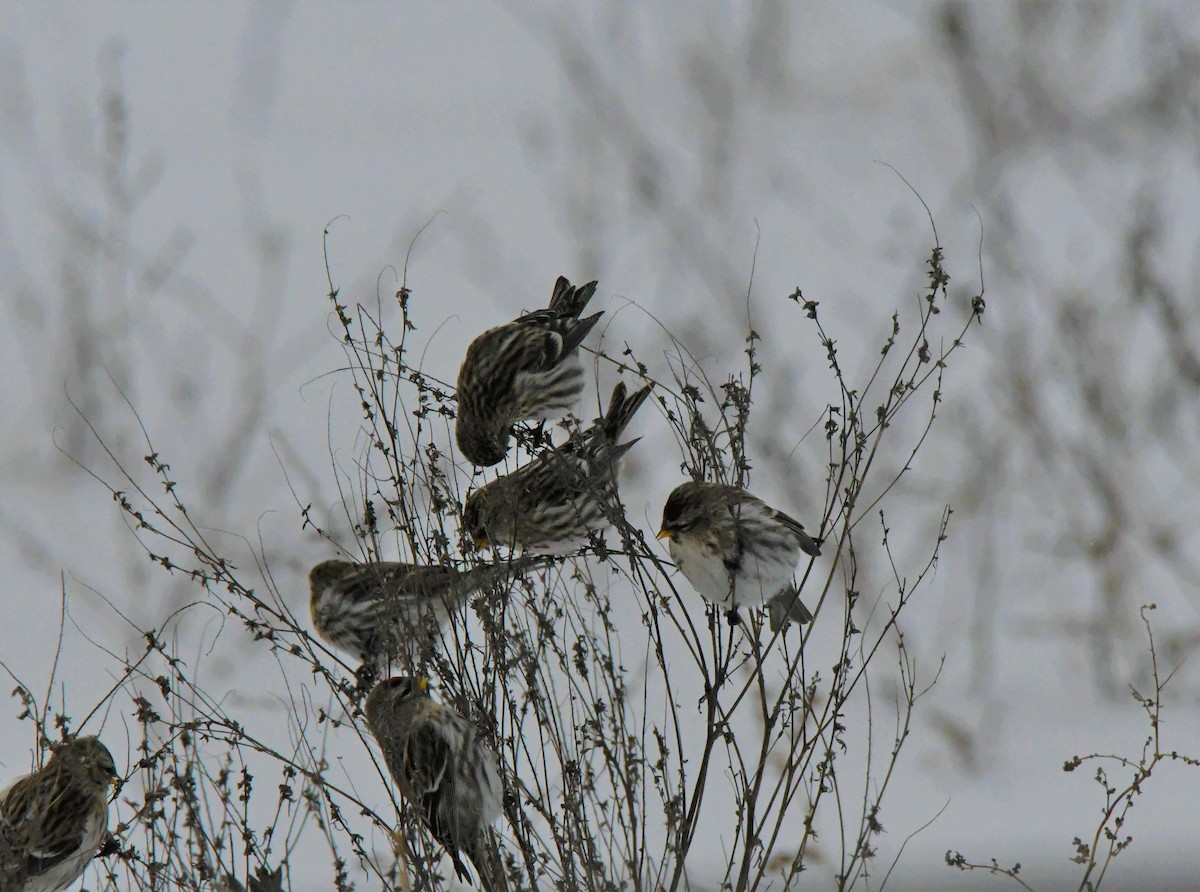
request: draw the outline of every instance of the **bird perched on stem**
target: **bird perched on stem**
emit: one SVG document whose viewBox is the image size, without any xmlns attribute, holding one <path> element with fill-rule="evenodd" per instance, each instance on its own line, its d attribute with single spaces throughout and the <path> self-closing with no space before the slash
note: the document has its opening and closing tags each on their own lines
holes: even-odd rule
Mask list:
<svg viewBox="0 0 1200 892">
<path fill-rule="evenodd" d="M 433 701 L 428 692 L 428 678 L 395 677 L 379 682 L 368 696 L 365 709 L 370 729 L 380 745 L 387 768 L 405 800 L 418 810 L 431 834 L 449 853 L 460 881 L 470 881 L 462 855 L 472 861 L 485 892 L 498 892 L 505 888 L 503 871 L 489 827 L 501 814 L 502 792 L 496 754 L 481 741 L 477 729 L 466 719 L 448 707 Z"/>
<path fill-rule="evenodd" d="M 800 600 L 792 578 L 802 552 L 814 557 L 821 555 L 820 542 L 809 535 L 798 521 L 768 505 L 740 487 L 725 484 L 686 482 L 672 491 L 664 507 L 658 539 L 666 538 L 672 559 L 699 594 L 711 603 L 726 606 L 731 624 L 738 619 L 737 610 L 740 605 L 768 604 L 772 632 L 781 629 L 789 620 L 807 624 L 813 616 Z"/>
<path fill-rule="evenodd" d="M 454 612 L 462 608 L 473 593 L 531 567 L 534 561 L 526 557 L 511 561 L 482 565 L 463 571 L 444 565 L 425 566 L 398 562 L 354 563 L 342 560 L 328 560 L 315 565 L 310 572 L 310 610 L 314 627 L 323 640 L 334 647 L 352 654 L 373 670 L 386 670 L 389 661 L 404 653 L 414 660 L 437 643 L 439 633 Z"/>
<path fill-rule="evenodd" d="M 120 782 L 111 752 L 94 736 L 83 736 L 55 746 L 53 755 L 42 769 L 18 779 L 0 794 L 0 887 L 7 892 L 59 892 L 72 884 L 82 873 L 108 837 L 108 797 L 110 786 Z"/>
<path fill-rule="evenodd" d="M 617 465 L 620 459 L 638 440 L 617 444 L 620 436 L 650 392 L 649 385 L 629 395 L 623 381 L 615 386 L 605 416 L 555 449 L 548 450 L 524 466 L 479 488 L 467 498 L 462 521 L 476 548 L 499 545 L 547 554 L 564 554 L 588 542 L 589 533 L 607 528 L 615 505 Z"/>
<path fill-rule="evenodd" d="M 283 883 L 283 868 L 279 867 L 272 871 L 263 866 L 258 866 L 253 877 L 248 878 L 248 887 L 235 877 L 228 875 L 215 887 L 221 892 L 284 892 Z"/>
<path fill-rule="evenodd" d="M 456 438 L 461 453 L 475 465 L 486 467 L 502 461 L 507 453 L 512 424 L 521 420 L 558 418 L 575 405 L 584 385 L 583 368 L 578 356 L 579 346 L 603 313 L 579 318 L 597 288 L 595 280 L 577 288 L 561 275 L 557 280 L 549 306 L 482 333 L 470 344 L 458 375 Z"/>
</svg>

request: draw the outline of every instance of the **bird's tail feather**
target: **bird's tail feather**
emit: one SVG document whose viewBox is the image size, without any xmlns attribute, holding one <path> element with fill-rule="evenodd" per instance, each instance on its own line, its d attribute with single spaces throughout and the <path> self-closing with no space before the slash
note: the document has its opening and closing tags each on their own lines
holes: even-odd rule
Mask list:
<svg viewBox="0 0 1200 892">
<path fill-rule="evenodd" d="M 486 892 L 507 892 L 508 887 L 507 877 L 502 864 L 497 846 L 490 830 L 468 848 L 463 850 L 475 868 L 480 887 Z M 460 873 L 460 879 L 464 879 Z"/>
<path fill-rule="evenodd" d="M 625 382 L 619 382 L 614 389 L 602 423 L 602 429 L 607 440 L 611 443 L 615 443 L 645 400 L 650 394 L 652 386 L 646 385 L 629 396 Z"/>
<path fill-rule="evenodd" d="M 603 312 L 572 322 L 563 335 L 562 355 L 571 354 L 583 341 L 602 316 Z"/>
<path fill-rule="evenodd" d="M 798 536 L 801 549 L 804 553 L 814 557 L 821 555 L 821 545 L 823 540 L 817 539 L 809 535 L 805 532 L 801 531 Z"/>
<path fill-rule="evenodd" d="M 790 586 L 770 600 L 768 605 L 770 626 L 772 632 L 777 632 L 792 621 L 802 624 L 810 623 L 813 618 L 812 614 L 799 598 L 799 592 L 794 586 Z"/>
<path fill-rule="evenodd" d="M 560 276 L 556 282 L 550 303 L 548 308 L 560 317 L 571 318 L 578 318 L 594 294 L 598 284 L 596 280 L 580 286 L 572 286 L 570 282 L 566 277 Z M 591 324 L 599 318 L 599 314 L 591 319 Z"/>
</svg>

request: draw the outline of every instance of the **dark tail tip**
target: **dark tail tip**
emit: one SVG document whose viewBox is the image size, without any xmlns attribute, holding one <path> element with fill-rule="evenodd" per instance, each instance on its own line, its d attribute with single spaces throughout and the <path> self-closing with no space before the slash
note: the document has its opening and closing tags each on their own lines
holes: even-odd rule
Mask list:
<svg viewBox="0 0 1200 892">
<path fill-rule="evenodd" d="M 650 394 L 652 389 L 651 385 L 646 385 L 629 396 L 626 384 L 622 381 L 616 385 L 611 396 L 609 406 L 604 419 L 604 429 L 606 437 L 611 441 L 615 442 L 629 423 L 642 404 Z"/>
<path fill-rule="evenodd" d="M 578 318 L 594 294 L 598 285 L 598 281 L 593 281 L 578 287 L 572 285 L 566 277 L 560 276 L 556 282 L 550 303 L 549 309 L 561 317 Z"/>
<path fill-rule="evenodd" d="M 799 624 L 806 624 L 812 621 L 813 617 L 811 613 L 799 598 L 799 593 L 794 587 L 790 587 L 771 600 L 768 604 L 770 628 L 772 632 L 777 632 L 784 628 L 789 622 L 795 622 Z"/>
</svg>

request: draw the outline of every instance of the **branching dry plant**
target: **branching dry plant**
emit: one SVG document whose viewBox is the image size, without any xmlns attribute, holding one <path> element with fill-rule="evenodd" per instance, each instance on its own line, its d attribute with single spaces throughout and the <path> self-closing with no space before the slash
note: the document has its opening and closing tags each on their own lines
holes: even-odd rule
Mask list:
<svg viewBox="0 0 1200 892">
<path fill-rule="evenodd" d="M 1174 670 L 1164 675 L 1160 673 L 1158 650 L 1148 614 L 1157 607 L 1151 603 L 1139 611 L 1148 644 L 1152 693 L 1143 693 L 1131 685 L 1130 694 L 1146 714 L 1150 730 L 1137 757 L 1106 753 L 1093 753 L 1068 759 L 1063 766 L 1063 771 L 1072 772 L 1087 765 L 1095 765 L 1093 779 L 1103 790 L 1104 798 L 1101 817 L 1094 830 L 1082 837 L 1074 837 L 1071 860 L 1082 867 L 1078 888 L 1081 892 L 1094 892 L 1100 888 L 1115 858 L 1134 842 L 1127 825 L 1132 809 L 1143 793 L 1155 770 L 1165 763 L 1174 762 L 1193 767 L 1200 767 L 1200 760 L 1166 748 L 1162 736 L 1163 692 L 1174 676 Z M 983 871 L 1008 877 L 1023 888 L 1032 890 L 1031 886 L 1020 878 L 1021 864 L 1004 868 L 994 857 L 987 865 L 972 862 L 959 852 L 947 851 L 945 863 L 962 871 Z M 1114 769 L 1129 774 L 1123 781 L 1111 776 Z"/>
<path fill-rule="evenodd" d="M 892 317 L 889 335 L 863 381 L 844 372 L 836 336 L 821 321 L 819 302 L 791 294 L 798 326 L 807 324 L 828 362 L 831 399 L 822 422 L 827 459 L 824 512 L 808 524 L 823 541 L 823 555 L 804 566 L 798 583 L 816 619 L 772 633 L 756 612 L 733 624 L 702 600 L 673 568 L 663 548 L 613 502 L 609 531 L 568 557 L 517 566 L 449 620 L 437 647 L 395 656 L 392 672 L 430 676 L 438 699 L 474 723 L 499 755 L 505 796 L 499 834 L 506 885 L 514 889 L 757 889 L 794 887 L 801 872 L 819 867 L 840 888 L 862 887 L 888 874 L 876 864 L 887 794 L 919 699 L 937 679 L 905 650 L 901 619 L 936 566 L 951 514 L 946 507 L 922 564 L 902 567 L 892 552 L 890 507 L 897 482 L 913 465 L 937 418 L 947 370 L 984 308 L 982 293 L 958 320 L 947 308 L 942 250 L 929 254 L 927 289 Z M 91 428 L 112 464 L 88 471 L 106 487 L 154 564 L 194 584 L 195 598 L 158 629 L 142 630 L 143 652 L 108 654 L 116 677 L 110 710 L 125 717 L 129 758 L 112 845 L 92 889 L 204 889 L 280 881 L 286 887 L 433 889 L 451 880 L 449 861 L 393 787 L 363 720 L 359 667 L 320 642 L 273 575 L 271 556 L 247 544 L 235 548 L 189 513 L 170 467 L 143 426 L 145 466 L 138 471 Z M 331 446 L 331 465 L 342 495 L 341 517 L 325 517 L 295 490 L 301 530 L 318 533 L 340 557 L 470 567 L 480 559 L 460 524 L 469 491 L 581 429 L 575 417 L 554 428 L 518 426 L 518 453 L 496 471 L 474 473 L 454 456 L 454 387 L 425 372 L 415 340 L 418 299 L 405 287 L 370 307 L 348 301 L 331 282 L 330 297 L 363 423 L 352 463 Z M 758 358 L 759 332 L 747 331 L 743 370 L 713 374 L 676 339 L 658 363 L 632 348 L 594 352 L 598 394 L 608 393 L 614 378 L 652 387 L 658 414 L 645 410 L 630 430 L 648 456 L 674 440 L 677 468 L 690 478 L 754 486 L 745 433 L 758 390 L 775 386 Z M 251 692 L 221 689 L 203 670 L 230 639 L 264 659 Z M 44 734 L 49 727 L 43 706 L 26 712 Z M 885 581 L 866 571 L 866 556 L 890 570 Z M 891 715 L 892 731 L 879 731 L 882 711 Z M 229 625 L 249 632 L 250 647 Z"/>
</svg>

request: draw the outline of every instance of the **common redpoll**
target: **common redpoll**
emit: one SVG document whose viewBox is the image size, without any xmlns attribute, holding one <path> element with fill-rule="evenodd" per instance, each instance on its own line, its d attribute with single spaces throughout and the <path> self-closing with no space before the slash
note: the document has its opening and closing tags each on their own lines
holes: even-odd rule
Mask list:
<svg viewBox="0 0 1200 892">
<path fill-rule="evenodd" d="M 255 876 L 249 878 L 247 886 L 235 877 L 228 875 L 217 886 L 218 892 L 284 892 L 283 883 L 283 866 L 271 871 L 260 865 L 255 872 Z"/>
<path fill-rule="evenodd" d="M 43 768 L 12 783 L 0 796 L 0 887 L 9 892 L 58 892 L 67 888 L 80 876 L 108 836 L 108 790 L 119 778 L 112 755 L 96 736 L 84 736 L 59 745 Z"/>
<path fill-rule="evenodd" d="M 482 333 L 470 345 L 458 375 L 456 437 L 461 454 L 478 466 L 491 466 L 505 459 L 513 423 L 521 420 L 558 418 L 574 406 L 585 384 L 577 349 L 603 313 L 578 318 L 597 288 L 595 281 L 576 288 L 564 277 L 558 277 L 549 306 Z"/>
<path fill-rule="evenodd" d="M 628 396 L 624 382 L 615 387 L 605 417 L 557 448 L 545 452 L 512 473 L 492 481 L 468 496 L 462 520 L 477 549 L 490 544 L 549 554 L 564 554 L 588 542 L 590 532 L 606 529 L 616 505 L 617 462 L 638 440 L 618 444 L 619 437 L 650 392 L 649 385 Z"/>
<path fill-rule="evenodd" d="M 462 856 L 472 861 L 484 889 L 493 892 L 504 888 L 503 873 L 489 827 L 501 814 L 502 791 L 496 754 L 482 741 L 476 728 L 459 713 L 430 699 L 427 678 L 394 677 L 378 683 L 367 698 L 365 709 L 370 729 L 380 745 L 388 770 L 404 798 L 417 809 L 433 837 L 440 842 L 450 856 L 460 880 L 470 881 Z"/>
<path fill-rule="evenodd" d="M 311 616 L 316 631 L 328 644 L 352 654 L 366 665 L 386 670 L 388 662 L 404 653 L 413 661 L 435 644 L 450 615 L 464 606 L 471 595 L 482 588 L 511 576 L 532 565 L 528 559 L 477 566 L 463 572 L 444 565 L 423 566 L 397 562 L 353 563 L 341 560 L 327 560 L 313 567 L 309 575 Z"/>
<path fill-rule="evenodd" d="M 731 622 L 736 621 L 738 606 L 768 604 L 772 631 L 777 631 L 791 620 L 806 624 L 813 616 L 799 599 L 792 577 L 802 553 L 819 557 L 821 544 L 806 533 L 800 522 L 772 508 L 743 489 L 726 484 L 686 482 L 675 489 L 665 503 L 658 539 L 667 538 L 672 560 L 701 596 L 728 609 Z"/>
</svg>

